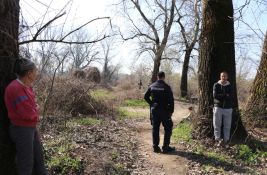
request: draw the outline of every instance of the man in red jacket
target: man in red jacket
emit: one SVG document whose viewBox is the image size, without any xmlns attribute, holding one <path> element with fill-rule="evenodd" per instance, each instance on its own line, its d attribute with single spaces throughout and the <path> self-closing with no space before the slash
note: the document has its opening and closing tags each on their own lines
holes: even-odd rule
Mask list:
<svg viewBox="0 0 267 175">
<path fill-rule="evenodd" d="M 39 119 L 38 106 L 35 101 L 35 95 L 32 88 L 32 83 L 36 80 L 37 70 L 35 64 L 29 60 L 25 59 L 18 59 L 15 64 L 14 70 L 18 77 L 18 79 L 12 81 L 7 87 L 5 91 L 5 102 L 8 112 L 8 116 L 11 122 L 9 130 L 11 139 L 15 143 L 16 147 L 17 161 L 17 167 L 18 175 L 32 175 L 32 171 L 39 175 L 48 175 L 44 164 L 42 147 L 36 126 Z"/>
</svg>

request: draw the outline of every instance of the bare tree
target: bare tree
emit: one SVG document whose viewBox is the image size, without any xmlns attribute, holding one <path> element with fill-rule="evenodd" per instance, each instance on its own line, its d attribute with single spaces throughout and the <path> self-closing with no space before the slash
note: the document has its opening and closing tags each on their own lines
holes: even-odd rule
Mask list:
<svg viewBox="0 0 267 175">
<path fill-rule="evenodd" d="M 53 72 L 54 66 L 53 53 L 56 52 L 57 48 L 56 43 L 38 43 L 39 48 L 38 46 L 36 49 L 36 56 L 41 59 L 39 59 L 39 68 L 41 75 L 46 74 L 51 74 Z"/>
<path fill-rule="evenodd" d="M 194 0 L 194 3 L 190 0 L 188 1 L 182 1 L 182 4 L 178 9 L 176 5 L 176 9 L 178 16 L 178 18 L 176 22 L 179 24 L 184 46 L 185 48 L 184 59 L 183 63 L 181 79 L 180 88 L 181 97 L 187 97 L 188 93 L 188 76 L 189 66 L 191 55 L 192 52 L 198 40 L 200 28 L 200 23 L 199 6 L 199 2 L 198 0 Z M 183 6 L 187 6 L 184 9 Z M 193 23 L 193 25 L 191 21 L 195 22 Z M 189 3 L 188 5 L 185 3 Z M 187 26 L 192 26 L 192 29 L 191 27 Z"/>
<path fill-rule="evenodd" d="M 134 0 L 123 0 L 123 2 L 125 13 L 133 28 L 132 36 L 126 37 L 122 36 L 123 39 L 127 40 L 136 38 L 142 43 L 141 52 L 149 52 L 153 54 L 153 62 L 154 62 L 151 81 L 152 82 L 156 81 L 157 77 L 157 73 L 159 72 L 160 64 L 162 59 L 162 55 L 165 49 L 173 22 L 175 14 L 174 15 L 176 1 L 174 0 L 169 1 L 167 0 L 161 1 L 157 0 L 153 1 L 142 1 L 142 2 Z M 130 14 L 127 10 L 132 9 L 136 10 L 144 25 L 140 25 L 140 21 L 136 22 L 133 15 L 134 13 Z M 133 7 L 128 7 L 129 3 L 133 5 Z"/>
<path fill-rule="evenodd" d="M 251 70 L 253 70 L 253 66 L 250 60 L 252 59 L 248 54 L 248 50 L 240 50 L 239 56 L 238 54 L 236 57 L 236 65 L 237 63 L 236 70 L 236 77 L 237 91 L 237 95 L 240 108 L 243 108 L 245 104 L 247 101 L 249 94 L 249 90 L 252 84 L 251 75 Z"/>
<path fill-rule="evenodd" d="M 58 63 L 61 63 L 61 65 L 59 69 L 59 75 L 64 75 L 68 70 L 67 66 L 66 66 L 68 62 L 67 60 L 68 54 L 69 56 L 69 51 L 64 49 L 64 51 L 63 49 L 60 53 L 59 51 L 59 54 L 55 55 L 56 58 Z M 60 56 L 57 56 L 58 55 Z"/>
<path fill-rule="evenodd" d="M 56 68 L 57 68 L 57 72 L 61 75 L 62 75 L 66 72 L 67 72 L 70 66 L 65 66 L 65 63 L 67 63 L 68 56 L 70 51 L 67 49 L 68 47 L 62 45 L 62 46 L 55 45 L 55 43 L 40 43 L 40 48 L 37 49 L 38 58 L 40 58 L 39 62 L 38 67 L 40 73 L 40 77 L 39 78 L 41 79 L 43 75 L 49 77 L 54 74 Z"/>
<path fill-rule="evenodd" d="M 84 44 L 72 44 L 67 48 L 70 52 L 69 53 L 69 57 L 72 61 L 72 67 L 75 69 L 83 69 L 87 67 L 93 62 L 99 61 L 100 59 L 98 56 L 99 52 L 96 47 L 96 44 L 94 43 L 86 43 Z M 73 41 L 77 41 L 80 42 L 85 41 L 91 38 L 86 30 L 80 30 L 76 32 L 72 38 Z"/>
<path fill-rule="evenodd" d="M 138 85 L 141 89 L 142 87 L 146 88 L 150 83 L 151 78 L 150 76 L 151 68 L 149 64 L 145 64 L 144 62 L 142 63 L 141 63 L 137 65 L 130 70 L 132 70 L 131 74 L 134 75 L 135 75 L 135 79 L 136 85 Z"/>
<path fill-rule="evenodd" d="M 116 42 L 116 38 L 112 37 L 114 38 L 109 38 L 104 40 L 101 42 L 101 46 L 102 56 L 104 58 L 101 58 L 103 62 L 102 79 L 103 83 L 110 83 L 114 80 L 115 74 L 117 74 L 120 68 L 120 64 L 114 65 L 111 64 L 112 60 L 114 57 L 115 56 L 113 51 L 117 44 Z"/>
</svg>

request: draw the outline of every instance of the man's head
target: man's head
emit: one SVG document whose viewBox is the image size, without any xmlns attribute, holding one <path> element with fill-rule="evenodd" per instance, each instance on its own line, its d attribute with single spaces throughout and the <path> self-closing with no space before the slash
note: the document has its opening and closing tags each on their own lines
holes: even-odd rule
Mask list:
<svg viewBox="0 0 267 175">
<path fill-rule="evenodd" d="M 164 80 L 165 78 L 165 73 L 162 71 L 160 71 L 157 76 L 159 80 Z"/>
<path fill-rule="evenodd" d="M 16 75 L 17 75 L 19 79 L 23 79 L 28 82 L 25 82 L 30 84 L 32 83 L 36 80 L 37 76 L 37 68 L 34 62 L 30 61 L 32 60 L 21 58 L 23 59 L 17 59 L 14 66 L 14 71 Z"/>
<path fill-rule="evenodd" d="M 228 73 L 225 71 L 224 71 L 220 73 L 220 79 L 223 83 L 224 82 L 228 80 Z"/>
</svg>

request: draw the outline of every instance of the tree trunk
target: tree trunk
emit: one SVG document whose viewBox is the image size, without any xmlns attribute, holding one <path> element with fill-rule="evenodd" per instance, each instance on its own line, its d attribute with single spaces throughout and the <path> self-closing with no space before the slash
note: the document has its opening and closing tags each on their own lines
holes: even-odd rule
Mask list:
<svg viewBox="0 0 267 175">
<path fill-rule="evenodd" d="M 108 67 L 108 61 L 107 56 L 104 61 L 103 72 L 102 76 L 103 74 L 103 82 L 106 83 L 108 82 L 108 74 L 109 76 Z"/>
<path fill-rule="evenodd" d="M 161 60 L 161 55 L 159 56 L 160 55 L 156 55 L 156 57 L 154 61 L 154 65 L 152 74 L 151 83 L 155 82 L 157 79 L 157 75 L 159 71 Z"/>
<path fill-rule="evenodd" d="M 15 174 L 15 163 L 14 165 L 15 150 L 10 140 L 8 132 L 9 121 L 7 115 L 7 111 L 4 102 L 4 92 L 5 88 L 15 77 L 13 71 L 13 64 L 16 58 L 18 58 L 18 39 L 19 17 L 19 0 L 0 0 L 0 166 L 1 174 L 6 174 L 10 175 Z"/>
<path fill-rule="evenodd" d="M 251 95 L 246 106 L 244 114 L 246 121 L 246 127 L 247 125 L 249 129 L 259 128 L 257 127 L 263 128 L 267 128 L 267 32 L 266 32 L 261 59 L 261 61 L 253 84 L 251 90 Z"/>
<path fill-rule="evenodd" d="M 242 140 L 246 135 L 246 132 L 244 128 L 238 112 L 238 106 L 236 86 L 235 52 L 234 45 L 234 32 L 233 9 L 232 0 L 203 0 L 203 18 L 202 33 L 200 39 L 200 49 L 199 72 L 199 96 L 198 115 L 195 123 L 195 134 L 199 137 L 212 137 L 213 135 L 212 119 L 213 113 L 212 111 L 213 107 L 213 102 L 212 89 L 215 82 L 219 80 L 219 76 L 222 71 L 227 71 L 229 75 L 229 80 L 233 87 L 234 91 L 234 100 L 233 98 L 234 108 L 232 122 L 232 135 L 234 130 Z"/>
<path fill-rule="evenodd" d="M 187 99 L 188 95 L 188 75 L 189 65 L 190 57 L 192 50 L 193 49 L 188 49 L 185 54 L 183 66 L 182 71 L 181 82 L 180 87 L 181 97 L 186 97 Z"/>
</svg>

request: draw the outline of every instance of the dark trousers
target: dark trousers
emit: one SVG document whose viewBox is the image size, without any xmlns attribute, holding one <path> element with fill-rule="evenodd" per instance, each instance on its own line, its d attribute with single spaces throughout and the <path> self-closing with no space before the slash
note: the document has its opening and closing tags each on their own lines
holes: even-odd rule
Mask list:
<svg viewBox="0 0 267 175">
<path fill-rule="evenodd" d="M 165 147 L 169 146 L 172 133 L 173 123 L 171 117 L 171 116 L 166 110 L 158 108 L 153 108 L 152 106 L 151 110 L 152 116 L 152 127 L 153 147 L 157 147 L 159 145 L 160 139 L 159 134 L 160 126 L 161 122 L 164 128 L 164 138 L 163 147 Z"/>
<path fill-rule="evenodd" d="M 44 164 L 44 160 L 42 146 L 38 133 L 37 129 L 36 128 L 17 126 L 11 124 L 10 127 L 10 136 L 16 147 L 17 169 L 18 175 L 32 175 L 32 173 L 39 175 L 47 175 L 47 171 Z"/>
</svg>

